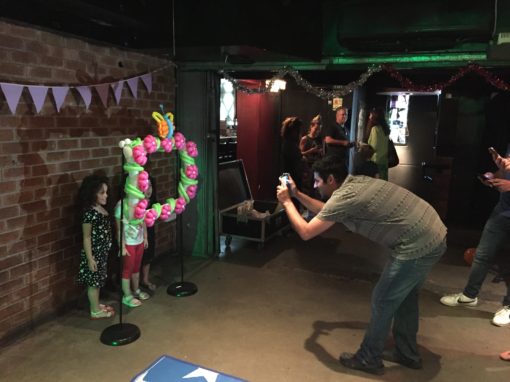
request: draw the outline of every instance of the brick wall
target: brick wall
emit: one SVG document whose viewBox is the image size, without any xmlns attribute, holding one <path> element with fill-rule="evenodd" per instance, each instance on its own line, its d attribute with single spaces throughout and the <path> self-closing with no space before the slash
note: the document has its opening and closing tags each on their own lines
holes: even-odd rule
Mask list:
<svg viewBox="0 0 510 382">
<path fill-rule="evenodd" d="M 75 212 L 75 197 L 82 178 L 94 172 L 102 171 L 109 177 L 114 188 L 110 194 L 111 202 L 115 202 L 120 174 L 121 153 L 117 145 L 122 138 L 144 136 L 155 131 L 151 113 L 164 104 L 167 111 L 174 111 L 174 77 L 172 67 L 153 73 L 153 92 L 149 95 L 140 80 L 138 88 L 138 98 L 134 99 L 125 85 L 119 106 L 115 105 L 113 94 L 109 95 L 109 108 L 104 108 L 95 90 L 88 112 L 81 100 L 71 91 L 67 96 L 61 110 L 57 113 L 51 97 L 47 96 L 43 109 L 38 114 L 25 87 L 15 115 L 12 116 L 2 93 L 0 96 L 0 339 L 6 338 L 57 312 L 75 299 L 84 288 L 74 285 L 81 245 L 81 228 Z M 164 59 L 107 46 L 98 45 L 77 39 L 0 21 L 0 81 L 26 84 L 61 85 L 94 84 L 132 77 L 168 65 Z M 175 195 L 175 156 L 167 157 L 158 152 L 152 156 L 152 174 L 157 178 L 159 200 Z M 162 223 L 155 230 L 165 229 L 165 235 L 158 235 L 157 254 L 173 251 L 175 244 L 175 223 Z"/>
</svg>

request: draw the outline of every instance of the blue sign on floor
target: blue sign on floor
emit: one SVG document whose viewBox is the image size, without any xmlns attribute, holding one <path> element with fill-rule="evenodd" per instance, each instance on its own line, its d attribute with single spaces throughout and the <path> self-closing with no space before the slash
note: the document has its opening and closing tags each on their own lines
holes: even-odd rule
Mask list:
<svg viewBox="0 0 510 382">
<path fill-rule="evenodd" d="M 161 357 L 145 370 L 134 378 L 132 382 L 247 382 L 247 381 L 209 369 L 204 368 L 200 366 L 165 355 Z"/>
</svg>

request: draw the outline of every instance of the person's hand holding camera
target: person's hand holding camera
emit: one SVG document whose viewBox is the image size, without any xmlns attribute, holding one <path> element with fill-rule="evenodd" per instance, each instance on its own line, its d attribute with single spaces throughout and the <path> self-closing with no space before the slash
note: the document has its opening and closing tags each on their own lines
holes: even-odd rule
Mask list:
<svg viewBox="0 0 510 382">
<path fill-rule="evenodd" d="M 283 204 L 287 201 L 291 201 L 291 196 L 296 196 L 297 190 L 295 183 L 292 178 L 288 173 L 283 173 L 280 177 L 280 184 L 277 188 L 277 199 Z"/>
<path fill-rule="evenodd" d="M 490 186 L 497 189 L 500 192 L 509 192 L 510 190 L 510 180 L 498 178 L 494 178 L 494 179 L 489 180 L 486 182 L 490 183 Z"/>
</svg>

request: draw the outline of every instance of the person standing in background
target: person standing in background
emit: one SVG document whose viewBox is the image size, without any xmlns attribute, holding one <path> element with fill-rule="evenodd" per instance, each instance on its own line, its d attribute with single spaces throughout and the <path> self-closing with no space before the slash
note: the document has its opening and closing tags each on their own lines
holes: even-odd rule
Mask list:
<svg viewBox="0 0 510 382">
<path fill-rule="evenodd" d="M 345 125 L 348 118 L 348 110 L 344 107 L 340 107 L 336 109 L 335 124 L 327 127 L 324 132 L 324 140 L 325 150 L 324 156 L 336 156 L 348 164 L 348 159 L 349 149 L 355 146 L 355 142 L 351 142 L 349 139 L 349 132 Z"/>
<path fill-rule="evenodd" d="M 321 116 L 317 114 L 311 121 L 309 128 L 308 133 L 301 138 L 299 145 L 303 159 L 302 183 L 303 191 L 310 196 L 314 196 L 314 189 L 313 185 L 314 183 L 312 167 L 315 162 L 322 157 L 322 138 L 320 137 L 321 125 Z"/>
<path fill-rule="evenodd" d="M 303 122 L 297 117 L 288 117 L 283 121 L 281 130 L 282 144 L 281 148 L 282 166 L 282 172 L 289 173 L 301 187 L 301 177 L 302 171 L 301 152 L 299 146 L 301 130 L 303 126 Z"/>
<path fill-rule="evenodd" d="M 368 143 L 375 151 L 371 159 L 371 160 L 377 164 L 379 171 L 379 177 L 384 180 L 388 180 L 388 151 L 390 128 L 385 118 L 384 111 L 380 108 L 375 108 L 370 111 L 367 126 L 367 130 L 369 130 L 369 134 Z"/>
<path fill-rule="evenodd" d="M 95 320 L 113 317 L 116 313 L 111 306 L 100 304 L 99 300 L 100 292 L 100 288 L 104 287 L 107 277 L 107 262 L 112 243 L 112 237 L 110 216 L 106 208 L 108 193 L 108 178 L 96 175 L 91 175 L 84 178 L 79 190 L 78 198 L 82 214 L 82 220 L 83 246 L 80 257 L 79 271 L 77 279 L 77 283 L 87 286 L 87 294 L 90 305 L 90 319 Z"/>
</svg>

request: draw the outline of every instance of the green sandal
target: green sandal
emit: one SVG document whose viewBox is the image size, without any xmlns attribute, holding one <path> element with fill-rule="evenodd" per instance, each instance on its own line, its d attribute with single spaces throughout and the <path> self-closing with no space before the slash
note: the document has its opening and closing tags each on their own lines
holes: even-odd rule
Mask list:
<svg viewBox="0 0 510 382">
<path fill-rule="evenodd" d="M 97 312 L 90 311 L 90 319 L 93 320 L 97 320 L 101 319 L 110 318 L 114 316 L 116 312 L 108 310 L 101 310 Z"/>
<path fill-rule="evenodd" d="M 146 300 L 150 298 L 150 295 L 148 293 L 144 292 L 139 289 L 138 289 L 134 292 L 134 296 L 140 300 Z"/>
<path fill-rule="evenodd" d="M 130 296 L 124 296 L 122 299 L 122 303 L 127 306 L 133 308 L 138 307 L 143 304 L 141 302 L 141 301 L 136 298 L 132 295 L 128 295 Z"/>
</svg>

